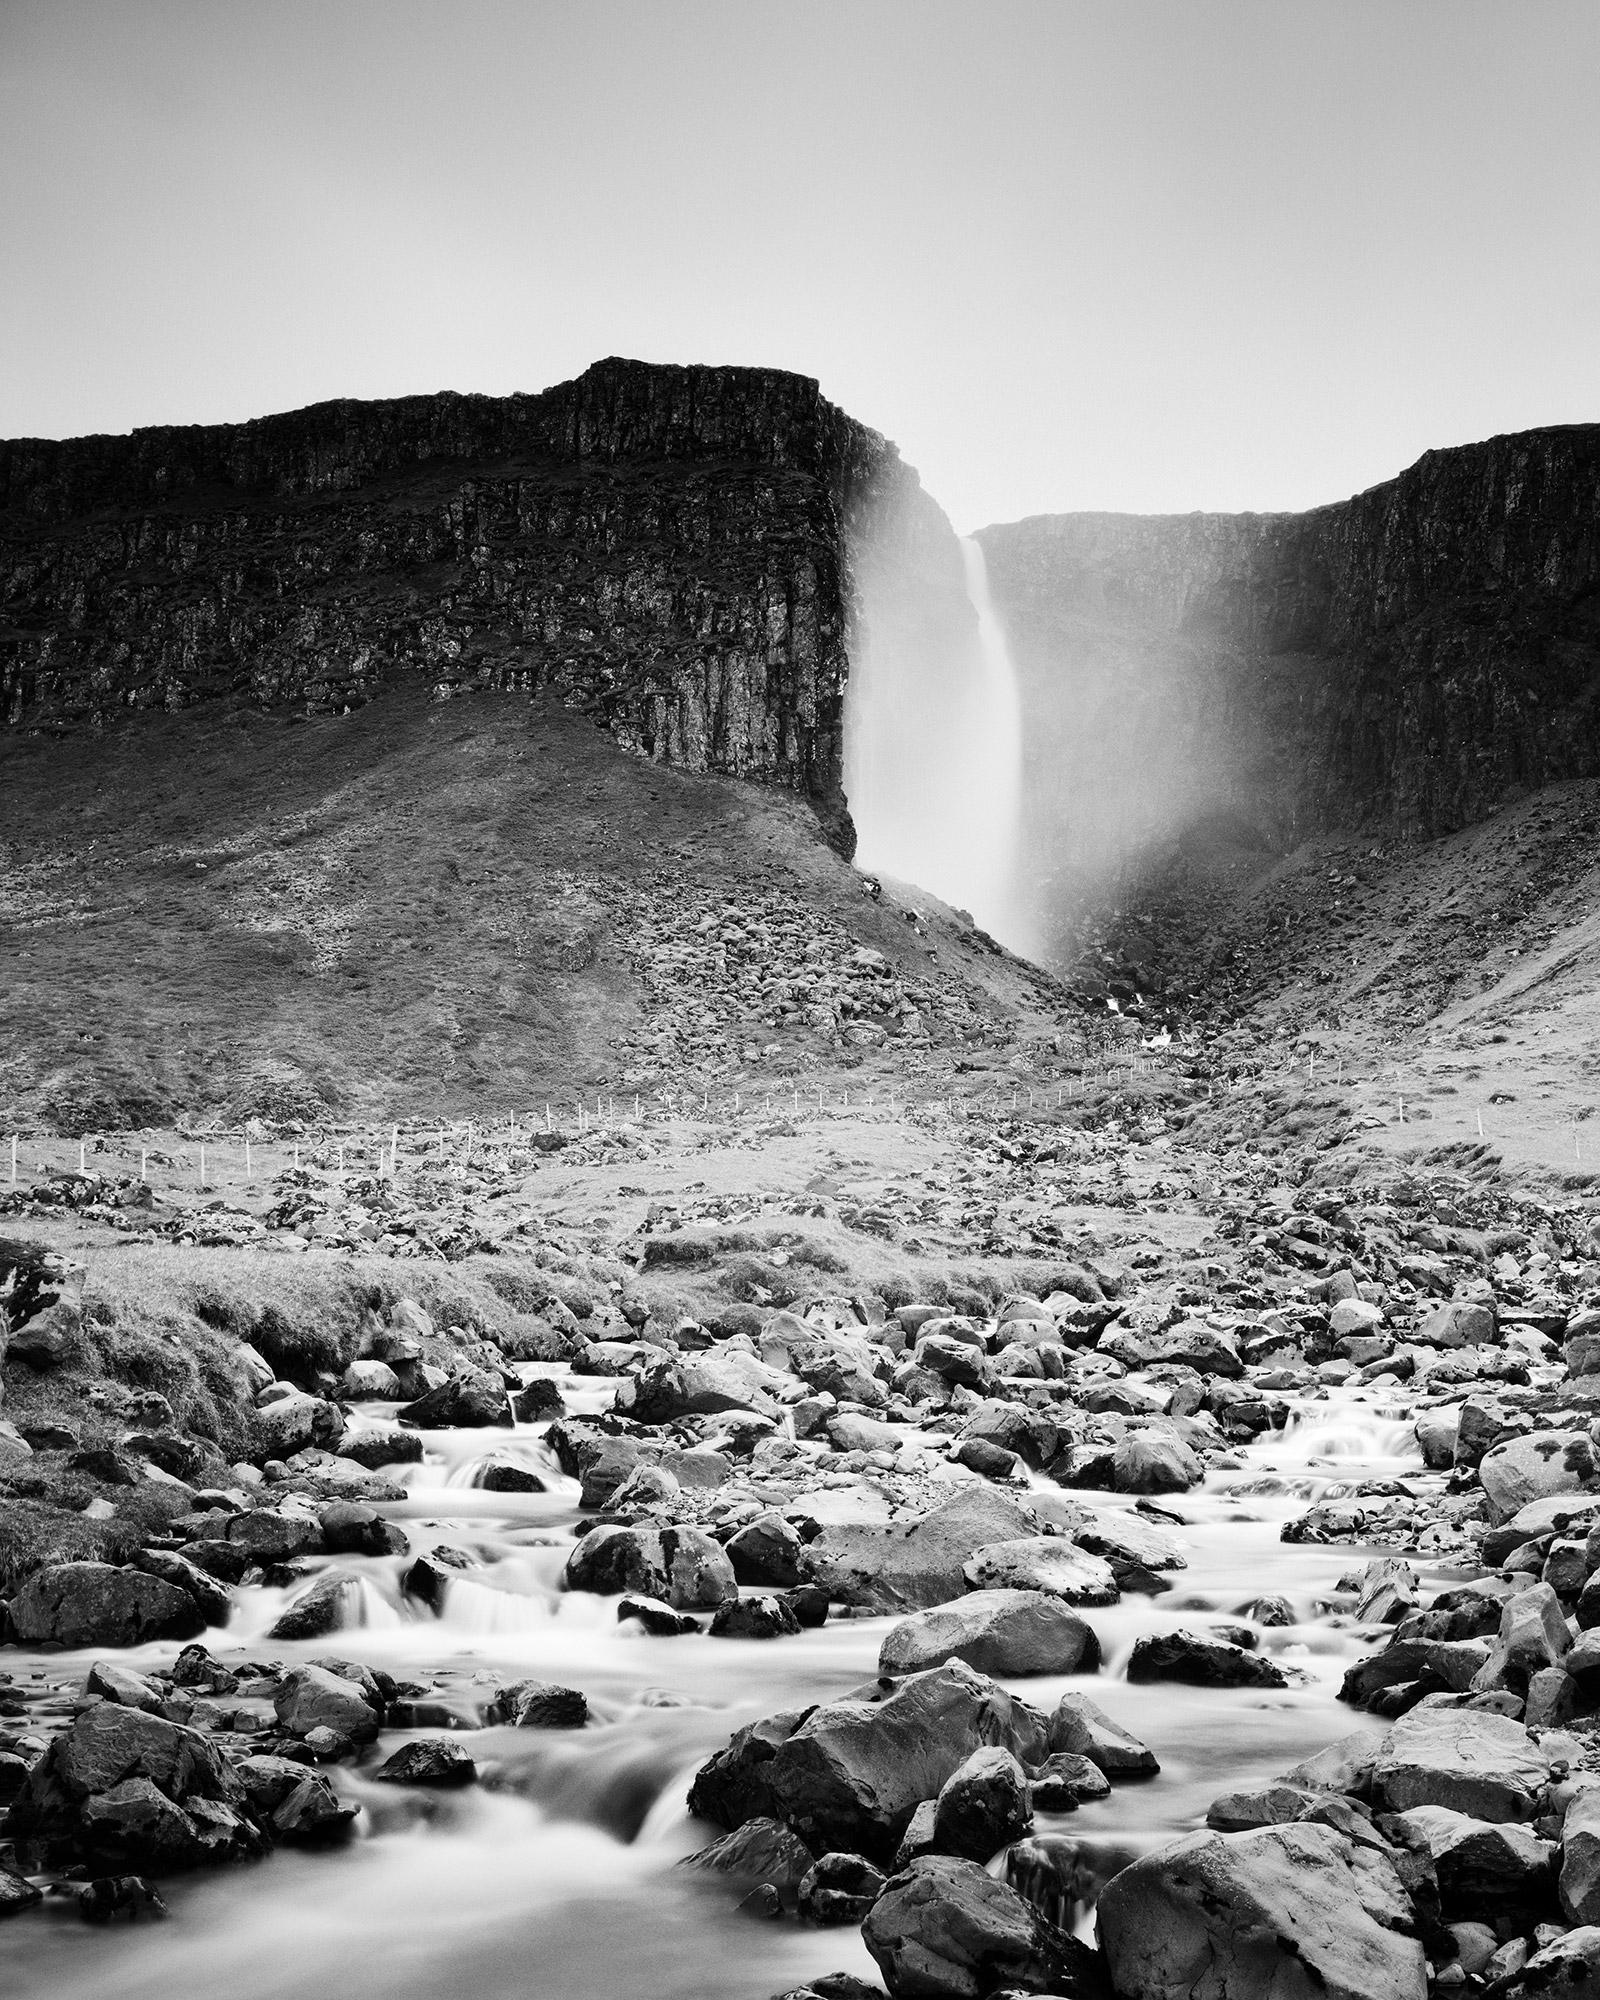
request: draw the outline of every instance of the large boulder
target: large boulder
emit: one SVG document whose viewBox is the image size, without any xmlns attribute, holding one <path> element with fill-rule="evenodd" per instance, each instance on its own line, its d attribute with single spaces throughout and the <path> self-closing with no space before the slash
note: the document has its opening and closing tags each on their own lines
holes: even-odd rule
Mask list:
<svg viewBox="0 0 1600 2000">
<path fill-rule="evenodd" d="M 1085 1997 L 1102 1990 L 1095 1956 L 1085 1945 L 1053 1926 L 1035 1907 L 973 1862 L 944 1856 L 923 1856 L 891 1879 L 866 1916 L 862 1935 L 894 2000 L 974 2000 L 1003 1990 Z"/>
<path fill-rule="evenodd" d="M 771 1717 L 743 1729 L 698 1772 L 690 1796 L 690 1810 L 728 1829 L 756 1816 L 782 1820 L 814 1853 L 857 1852 L 877 1862 L 891 1859 L 916 1807 L 936 1796 L 953 1773 L 980 1747 L 1003 1746 L 1025 1764 L 1037 1764 L 1045 1754 L 1048 1731 L 1042 1715 L 959 1661 L 897 1683 L 878 1683 L 852 1697 L 795 1713 Z"/>
<path fill-rule="evenodd" d="M 1272 1660 L 1237 1645 L 1182 1629 L 1176 1632 L 1144 1634 L 1136 1640 L 1126 1671 L 1129 1683 L 1172 1681 L 1195 1686 L 1281 1688 L 1288 1685 L 1287 1675 Z"/>
<path fill-rule="evenodd" d="M 1402 1717 L 1382 1740 L 1374 1756 L 1371 1782 L 1375 1801 L 1392 1812 L 1404 1812 L 1414 1807 L 1440 1805 L 1488 1822 L 1529 1821 L 1538 1808 L 1540 1794 L 1551 1778 L 1551 1756 L 1522 1724 L 1507 1716 L 1483 1710 L 1419 1708 Z"/>
<path fill-rule="evenodd" d="M 1160 1365 L 1187 1367 L 1204 1376 L 1238 1378 L 1245 1370 L 1234 1338 L 1199 1321 L 1188 1320 L 1160 1331 L 1142 1331 L 1119 1321 L 1109 1326 L 1096 1343 L 1099 1352 L 1108 1354 L 1136 1372 Z"/>
<path fill-rule="evenodd" d="M 1392 1863 L 1378 1847 L 1357 1844 L 1325 1824 L 1294 1823 L 1237 1834 L 1198 1831 L 1142 1857 L 1108 1882 L 1098 1906 L 1098 1932 L 1116 1993 L 1148 2000 L 1223 1994 L 1230 2000 L 1422 2000 L 1427 1998 L 1424 1948 L 1413 1934 L 1414 1911 Z"/>
<path fill-rule="evenodd" d="M 987 1863 L 1000 1849 L 1027 1835 L 1033 1826 L 1028 1781 L 1014 1754 L 1003 1748 L 990 1746 L 974 1751 L 941 1788 L 934 1808 L 933 1845 L 938 1852 Z"/>
<path fill-rule="evenodd" d="M 509 1427 L 514 1423 L 505 1384 L 498 1376 L 465 1366 L 458 1372 L 403 1407 L 399 1415 L 421 1429 Z"/>
<path fill-rule="evenodd" d="M 738 1587 L 729 1558 L 711 1538 L 695 1528 L 677 1527 L 655 1529 L 611 1527 L 596 1529 L 580 1541 L 568 1559 L 564 1574 L 568 1590 L 610 1594 L 623 1592 L 664 1601 L 677 1611 L 711 1610 L 738 1597 Z"/>
<path fill-rule="evenodd" d="M 635 1374 L 623 1378 L 614 1401 L 617 1412 L 645 1424 L 660 1425 L 688 1415 L 744 1410 L 775 1417 L 784 1403 L 799 1400 L 805 1391 L 795 1379 L 768 1366 L 757 1358 L 736 1349 L 689 1360 L 674 1356 L 653 1357 Z"/>
<path fill-rule="evenodd" d="M 205 1629 L 206 1618 L 192 1594 L 159 1577 L 90 1560 L 50 1565 L 34 1573 L 10 1601 L 10 1618 L 16 1638 L 25 1645 L 53 1643 L 68 1647 L 140 1645 L 152 1640 L 191 1638 Z"/>
<path fill-rule="evenodd" d="M 1545 1431 L 1505 1440 L 1484 1454 L 1479 1466 L 1479 1476 L 1494 1524 L 1507 1522 L 1532 1502 L 1593 1490 L 1600 1476 L 1593 1445 L 1586 1431 Z"/>
<path fill-rule="evenodd" d="M 999 1589 L 976 1591 L 949 1604 L 919 1612 L 901 1621 L 886 1634 L 880 1650 L 879 1671 L 887 1675 L 913 1674 L 958 1658 L 982 1673 L 1005 1677 L 1094 1671 L 1100 1663 L 1099 1641 L 1090 1626 L 1059 1597 L 1035 1590 Z"/>
<path fill-rule="evenodd" d="M 258 1407 L 256 1415 L 257 1441 L 256 1456 L 262 1459 L 285 1459 L 306 1448 L 335 1449 L 343 1437 L 346 1422 L 335 1404 L 297 1389 L 290 1389 Z"/>
<path fill-rule="evenodd" d="M 962 1596 L 969 1586 L 963 1568 L 975 1551 L 991 1543 L 1032 1535 L 1036 1524 L 1020 1504 L 989 1487 L 973 1487 L 957 1493 L 922 1518 L 910 1523 L 828 1525 L 806 1550 L 806 1567 L 811 1579 L 826 1589 L 835 1601 L 874 1611 L 907 1612 L 929 1608 Z"/>
<path fill-rule="evenodd" d="M 319 1664 L 294 1668 L 284 1678 L 273 1704 L 280 1727 L 289 1735 L 303 1738 L 322 1727 L 356 1744 L 376 1738 L 383 1718 L 383 1705 L 360 1683 Z"/>
<path fill-rule="evenodd" d="M 1117 1602 L 1121 1592 L 1110 1564 L 1062 1537 L 1022 1536 L 989 1543 L 977 1549 L 963 1567 L 963 1580 L 975 1590 L 1017 1590 L 1056 1597 L 1068 1604 L 1096 1606 Z"/>
<path fill-rule="evenodd" d="M 1049 1748 L 1052 1754 L 1084 1756 L 1111 1780 L 1149 1777 L 1158 1774 L 1160 1767 L 1155 1755 L 1145 1744 L 1115 1723 L 1085 1695 L 1069 1693 L 1062 1697 L 1049 1721 Z"/>
</svg>

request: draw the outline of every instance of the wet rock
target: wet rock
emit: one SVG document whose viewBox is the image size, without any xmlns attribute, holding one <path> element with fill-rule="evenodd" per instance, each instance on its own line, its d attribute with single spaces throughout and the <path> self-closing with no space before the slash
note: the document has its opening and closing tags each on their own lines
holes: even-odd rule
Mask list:
<svg viewBox="0 0 1600 2000">
<path fill-rule="evenodd" d="M 420 1429 L 510 1427 L 513 1421 L 504 1381 L 480 1371 L 468 1368 L 401 1408 L 400 1417 Z"/>
<path fill-rule="evenodd" d="M 1088 1757 L 1078 1753 L 1060 1752 L 1049 1755 L 1030 1777 L 1030 1800 L 1036 1811 L 1063 1813 L 1110 1796 L 1111 1787 L 1103 1772 Z"/>
<path fill-rule="evenodd" d="M 193 1797 L 180 1807 L 148 1777 L 130 1777 L 86 1799 L 80 1812 L 79 1835 L 85 1847 L 100 1859 L 159 1872 L 190 1867 L 209 1861 L 236 1859 L 260 1852 L 264 1842 L 254 1825 L 229 1804 Z"/>
<path fill-rule="evenodd" d="M 18 1915 L 42 1901 L 42 1892 L 24 1876 L 8 1865 L 0 1863 L 0 1919 Z"/>
<path fill-rule="evenodd" d="M 1479 1466 L 1479 1474 L 1493 1523 L 1505 1523 L 1531 1503 L 1592 1490 L 1600 1474 L 1591 1440 L 1586 1432 L 1549 1432 L 1506 1440 L 1486 1452 Z"/>
<path fill-rule="evenodd" d="M 737 1732 L 730 1744 L 701 1767 L 691 1793 L 690 1810 L 730 1828 L 755 1815 L 781 1819 L 815 1852 L 860 1852 L 876 1863 L 891 1857 L 917 1805 L 932 1798 L 975 1749 L 995 1744 L 1008 1749 L 1026 1765 L 1045 1755 L 1045 1720 L 997 1684 L 957 1661 L 895 1684 L 879 1683 L 861 1695 L 793 1714 L 773 1716 Z"/>
<path fill-rule="evenodd" d="M 388 1363 L 376 1360 L 357 1360 L 347 1367 L 339 1381 L 339 1395 L 347 1401 L 391 1400 L 399 1401 L 403 1394 L 399 1377 Z"/>
<path fill-rule="evenodd" d="M 512 1404 L 516 1420 L 526 1424 L 561 1418 L 566 1412 L 566 1404 L 557 1383 L 549 1377 L 536 1377 L 513 1394 Z"/>
<path fill-rule="evenodd" d="M 1033 1826 L 1027 1779 L 1014 1754 L 1002 1748 L 986 1747 L 973 1752 L 942 1786 L 936 1801 L 932 1842 L 938 1851 L 985 1863 L 1001 1848 L 1025 1836 Z"/>
<path fill-rule="evenodd" d="M 371 1774 L 379 1782 L 423 1785 L 435 1787 L 461 1787 L 473 1783 L 478 1775 L 475 1761 L 461 1745 L 448 1737 L 430 1737 L 405 1744 Z"/>
<path fill-rule="evenodd" d="M 590 1712 L 587 1698 L 581 1691 L 534 1680 L 524 1680 L 499 1689 L 491 1711 L 493 1719 L 521 1728 L 560 1729 L 582 1728 L 588 1722 Z"/>
<path fill-rule="evenodd" d="M 773 1639 L 798 1633 L 800 1625 L 793 1611 L 783 1598 L 769 1593 L 738 1599 L 722 1604 L 713 1615 L 709 1630 L 711 1636 L 720 1638 Z"/>
<path fill-rule="evenodd" d="M 420 1462 L 423 1455 L 422 1441 L 415 1431 L 396 1429 L 366 1429 L 346 1433 L 338 1448 L 339 1456 L 374 1471 L 391 1464 Z"/>
<path fill-rule="evenodd" d="M 273 1703 L 279 1726 L 289 1735 L 305 1738 L 315 1729 L 325 1728 L 355 1744 L 375 1739 L 382 1719 L 382 1704 L 358 1684 L 322 1666 L 307 1665 L 294 1668 L 285 1676 Z"/>
<path fill-rule="evenodd" d="M 802 1559 L 804 1546 L 796 1530 L 779 1514 L 769 1511 L 744 1524 L 724 1545 L 736 1579 L 742 1585 L 768 1585 L 784 1588 L 799 1584 L 803 1577 Z"/>
<path fill-rule="evenodd" d="M 1392 1726 L 1373 1755 L 1372 1785 L 1376 1801 L 1395 1813 L 1426 1805 L 1441 1805 L 1491 1823 L 1531 1819 L 1550 1773 L 1550 1758 L 1521 1723 L 1508 1717 L 1479 1710 L 1427 1708 L 1411 1712 Z"/>
<path fill-rule="evenodd" d="M 1109 1563 L 1061 1537 L 1029 1536 L 984 1544 L 963 1564 L 963 1580 L 973 1591 L 1012 1590 L 1052 1596 L 1069 1605 L 1104 1606 L 1116 1602 L 1121 1592 Z"/>
<path fill-rule="evenodd" d="M 683 1636 L 697 1632 L 701 1629 L 698 1620 L 690 1614 L 677 1612 L 661 1600 L 629 1594 L 622 1597 L 618 1605 L 618 1621 L 636 1620 L 650 1636 Z"/>
<path fill-rule="evenodd" d="M 129 1921 L 162 1919 L 167 1915 L 165 1903 L 154 1886 L 138 1875 L 97 1877 L 80 1891 L 77 1900 L 80 1916 L 86 1922 L 99 1925 L 122 1919 Z"/>
<path fill-rule="evenodd" d="M 325 1548 L 332 1554 L 346 1553 L 375 1556 L 408 1554 L 409 1542 L 403 1528 L 381 1515 L 371 1506 L 356 1502 L 336 1501 L 321 1511 L 319 1522 Z"/>
<path fill-rule="evenodd" d="M 1234 1645 L 1187 1631 L 1143 1635 L 1136 1640 L 1126 1671 L 1129 1683 L 1175 1681 L 1194 1686 L 1278 1688 L 1288 1686 L 1288 1677 L 1272 1660 Z"/>
<path fill-rule="evenodd" d="M 97 1562 L 70 1562 L 45 1566 L 28 1579 L 10 1600 L 10 1620 L 16 1639 L 25 1645 L 56 1644 L 68 1647 L 140 1645 L 156 1639 L 187 1639 L 204 1629 L 205 1619 L 193 1596 L 156 1576 Z"/>
<path fill-rule="evenodd" d="M 973 1553 L 989 1544 L 1032 1534 L 1035 1523 L 1020 1504 L 994 1489 L 974 1487 L 958 1493 L 913 1523 L 884 1525 L 829 1525 L 805 1550 L 805 1566 L 812 1580 L 826 1588 L 834 1600 L 868 1610 L 902 1612 L 924 1609 L 963 1596 L 969 1584 L 963 1568 Z"/>
<path fill-rule="evenodd" d="M 474 1483 L 479 1489 L 492 1492 L 541 1493 L 547 1490 L 547 1481 L 532 1468 L 513 1458 L 492 1456 L 484 1461 L 477 1470 Z"/>
<path fill-rule="evenodd" d="M 956 1462 L 986 1478 L 998 1481 L 1010 1480 L 1021 1474 L 1022 1462 L 1017 1455 L 983 1438 L 973 1438 L 960 1442 L 952 1455 Z"/>
<path fill-rule="evenodd" d="M 752 1817 L 709 1846 L 684 1859 L 681 1866 L 770 1884 L 784 1896 L 793 1896 L 813 1869 L 813 1854 L 785 1825 L 769 1816 Z"/>
<path fill-rule="evenodd" d="M 730 1561 L 719 1546 L 699 1530 L 679 1527 L 655 1528 L 599 1528 L 578 1542 L 563 1572 L 567 1589 L 605 1594 L 621 1592 L 664 1600 L 676 1610 L 712 1610 L 737 1598 L 738 1588 Z"/>
<path fill-rule="evenodd" d="M 321 1528 L 315 1517 L 294 1509 L 253 1509 L 229 1517 L 223 1530 L 224 1540 L 246 1552 L 250 1559 L 263 1564 L 288 1562 L 303 1554 L 319 1552 L 322 1547 Z"/>
<path fill-rule="evenodd" d="M 135 1567 L 183 1592 L 193 1599 L 205 1623 L 225 1627 L 231 1615 L 234 1601 L 231 1589 L 181 1552 L 148 1548 L 138 1552 L 133 1560 Z"/>
<path fill-rule="evenodd" d="M 1051 1753 L 1069 1753 L 1085 1756 L 1112 1781 L 1157 1775 L 1160 1767 L 1156 1756 L 1145 1744 L 1113 1722 L 1088 1697 L 1075 1693 L 1063 1695 L 1048 1722 L 1048 1742 Z"/>
<path fill-rule="evenodd" d="M 1087 2000 L 1105 1990 L 1095 1953 L 1053 1925 L 1007 1885 L 990 1877 L 976 1863 L 951 1857 L 923 1855 L 889 1881 L 863 1923 L 863 1938 L 894 1999 L 974 2000 L 1008 1989 Z"/>
<path fill-rule="evenodd" d="M 1001 1677 L 1095 1671 L 1100 1661 L 1099 1641 L 1089 1625 L 1059 1597 L 1031 1590 L 978 1590 L 949 1604 L 914 1614 L 894 1626 L 884 1639 L 879 1654 L 879 1673 L 895 1675 L 919 1672 L 960 1658 L 977 1671 Z"/>
<path fill-rule="evenodd" d="M 451 1582 L 462 1573 L 474 1567 L 473 1560 L 466 1552 L 448 1545 L 436 1545 L 432 1550 L 416 1558 L 401 1575 L 401 1588 L 404 1595 L 427 1604 L 435 1613 L 442 1612 Z"/>
<path fill-rule="evenodd" d="M 1375 1847 L 1357 1845 L 1327 1826 L 1297 1824 L 1232 1835 L 1198 1831 L 1140 1858 L 1106 1884 L 1098 1908 L 1099 1940 L 1118 1994 L 1226 1993 L 1229 2000 L 1286 2000 L 1286 1996 L 1315 1993 L 1324 2000 L 1427 2000 L 1426 1964 L 1410 1902 L 1392 1863 Z"/>
<path fill-rule="evenodd" d="M 358 1808 L 341 1800 L 327 1776 L 289 1758 L 265 1753 L 241 1759 L 234 1768 L 254 1811 L 277 1839 L 292 1845 L 316 1846 L 332 1844 L 347 1838 L 358 1816 Z"/>
<path fill-rule="evenodd" d="M 270 1628 L 269 1637 L 278 1640 L 303 1640 L 325 1636 L 355 1621 L 358 1614 L 361 1585 L 359 1577 L 347 1571 L 331 1570 L 318 1577 L 308 1588 L 293 1599 Z"/>
<path fill-rule="evenodd" d="M 1572 1648 L 1572 1638 L 1559 1600 L 1550 1585 L 1541 1582 L 1515 1594 L 1505 1604 L 1495 1648 L 1471 1685 L 1480 1691 L 1503 1686 L 1525 1694 L 1531 1677 L 1545 1668 L 1559 1665 Z"/>
<path fill-rule="evenodd" d="M 161 1689 L 146 1677 L 111 1662 L 96 1661 L 86 1677 L 85 1693 L 122 1705 L 152 1712 L 159 1712 L 166 1697 Z"/>
<path fill-rule="evenodd" d="M 799 1885 L 797 1900 L 799 1913 L 806 1921 L 823 1926 L 860 1925 L 885 1886 L 885 1876 L 861 1855 L 832 1853 L 821 1856 Z"/>
</svg>

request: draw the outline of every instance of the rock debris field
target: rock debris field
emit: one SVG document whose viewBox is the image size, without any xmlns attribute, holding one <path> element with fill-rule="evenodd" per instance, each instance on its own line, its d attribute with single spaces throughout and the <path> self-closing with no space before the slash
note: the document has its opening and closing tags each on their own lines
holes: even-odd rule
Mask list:
<svg viewBox="0 0 1600 2000">
<path fill-rule="evenodd" d="M 1280 1159 L 1175 1148 L 1164 1119 L 1120 1099 L 1112 1117 L 938 1106 L 617 1123 L 404 1157 L 388 1172 L 307 1138 L 297 1167 L 277 1134 L 249 1186 L 161 1191 L 109 1148 L 4 1195 L 0 1586 L 5 1596 L 0 1909 L 92 1960 L 104 1977 L 165 1912 L 170 1939 L 210 1879 L 270 1899 L 292 1852 L 322 1875 L 407 1836 L 445 1845 L 499 1811 L 584 1829 L 722 1939 L 702 1990 L 736 1996 L 1346 1996 L 1586 1991 L 1600 1976 L 1600 1234 L 1588 1188 L 1529 1190 L 1377 1160 L 1359 1185 L 1291 1184 Z"/>
</svg>

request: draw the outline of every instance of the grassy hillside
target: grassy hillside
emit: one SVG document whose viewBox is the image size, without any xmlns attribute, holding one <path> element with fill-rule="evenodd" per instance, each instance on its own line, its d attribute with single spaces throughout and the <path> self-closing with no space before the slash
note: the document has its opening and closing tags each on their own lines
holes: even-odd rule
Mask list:
<svg viewBox="0 0 1600 2000">
<path fill-rule="evenodd" d="M 812 811 L 784 793 L 662 768 L 628 755 L 586 720 L 547 700 L 477 695 L 442 704 L 399 690 L 348 716 L 299 721 L 214 704 L 176 717 L 136 716 L 93 736 L 0 738 L 0 959 L 0 1121 L 75 1131 L 169 1125 L 179 1117 L 347 1119 L 490 1115 L 603 1090 L 655 1092 L 847 1074 L 939 1075 L 1046 1045 L 1078 1018 L 1053 982 L 999 953 L 958 917 L 923 897 L 880 897 L 826 845 Z"/>
</svg>

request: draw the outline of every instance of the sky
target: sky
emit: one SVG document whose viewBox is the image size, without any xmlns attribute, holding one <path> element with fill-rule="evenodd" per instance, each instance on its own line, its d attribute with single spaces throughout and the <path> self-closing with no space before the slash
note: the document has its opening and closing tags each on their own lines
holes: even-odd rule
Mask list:
<svg viewBox="0 0 1600 2000">
<path fill-rule="evenodd" d="M 1600 7 L 1591 0 L 763 0 L 312 0 L 0 0 L 0 436 L 65 436 L 155 423 L 232 421 L 336 396 L 541 389 L 607 355 L 791 367 L 897 443 L 961 530 L 1042 511 L 1283 509 L 1341 498 L 1396 472 L 1426 449 L 1540 424 L 1600 420 Z"/>
</svg>

